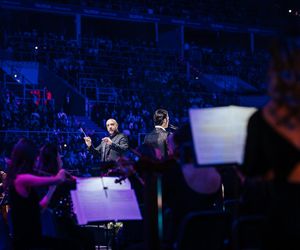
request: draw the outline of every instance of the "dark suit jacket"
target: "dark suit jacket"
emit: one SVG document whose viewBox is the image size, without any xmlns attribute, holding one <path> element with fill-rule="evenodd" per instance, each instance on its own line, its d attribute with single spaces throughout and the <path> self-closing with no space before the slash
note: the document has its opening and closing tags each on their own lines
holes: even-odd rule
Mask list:
<svg viewBox="0 0 300 250">
<path fill-rule="evenodd" d="M 169 133 L 161 128 L 155 128 L 154 130 L 145 136 L 144 143 L 152 147 L 152 148 L 156 148 L 160 150 L 162 157 L 162 159 L 166 159 L 168 157 L 167 142 L 167 140 L 166 142 Z"/>
<path fill-rule="evenodd" d="M 109 136 L 112 141 L 112 145 L 108 145 L 102 141 L 96 148 L 93 146 L 90 147 L 89 150 L 92 154 L 100 156 L 102 162 L 116 161 L 118 157 L 122 156 L 128 149 L 129 147 L 128 143 L 128 139 L 125 135 L 121 133 L 118 133 L 113 136 Z"/>
</svg>

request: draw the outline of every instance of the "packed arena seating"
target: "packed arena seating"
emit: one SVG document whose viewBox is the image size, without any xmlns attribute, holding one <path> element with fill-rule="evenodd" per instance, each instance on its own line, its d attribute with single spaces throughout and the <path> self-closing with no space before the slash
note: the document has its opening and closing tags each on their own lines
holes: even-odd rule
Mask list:
<svg viewBox="0 0 300 250">
<path fill-rule="evenodd" d="M 202 69 L 199 73 L 219 74 L 237 76 L 259 89 L 264 88 L 264 84 L 266 81 L 266 73 L 269 59 L 269 55 L 266 51 L 262 50 L 258 50 L 253 53 L 251 53 L 245 49 L 243 50 L 237 50 L 220 48 L 216 49 L 212 48 L 200 48 L 197 46 L 191 48 L 190 59 L 193 65 L 202 65 L 198 68 Z"/>
<path fill-rule="evenodd" d="M 39 148 L 47 142 L 56 142 L 60 147 L 61 153 L 64 157 L 64 164 L 66 168 L 79 174 L 86 174 L 96 166 L 100 159 L 95 158 L 87 153 L 86 146 L 78 129 L 83 126 L 73 115 L 68 115 L 61 110 L 60 112 L 55 111 L 53 103 L 49 102 L 45 103 L 41 101 L 38 105 L 34 102 L 34 95 L 31 100 L 23 100 L 15 96 L 13 92 L 6 89 L 1 89 L 0 104 L 0 117 L 1 127 L 0 132 L 1 144 L 0 169 L 5 168 L 5 157 L 9 157 L 13 145 L 22 137 L 27 137 L 32 139 Z M 97 144 L 103 133 L 98 134 L 93 131 L 89 130 L 87 132 L 91 135 Z"/>
<path fill-rule="evenodd" d="M 152 82 L 156 81 L 164 83 L 169 81 L 173 78 L 182 79 L 186 79 L 186 66 L 178 55 L 178 51 L 157 48 L 155 43 L 135 40 L 124 40 L 114 41 L 110 39 L 102 37 L 96 38 L 83 38 L 80 48 L 76 41 L 52 33 L 40 35 L 35 31 L 30 32 L 21 32 L 7 36 L 6 50 L 10 52 L 11 56 L 19 60 L 31 60 L 41 62 L 46 64 L 53 70 L 66 79 L 78 89 L 80 78 L 92 78 L 100 82 L 102 87 L 107 86 L 126 88 L 135 88 L 135 84 L 139 84 L 143 81 L 143 88 L 152 87 Z M 234 49 L 202 47 L 197 45 L 190 46 L 188 60 L 191 61 L 191 70 L 200 73 L 211 73 L 237 76 L 251 84 L 259 88 L 263 81 L 265 83 L 265 70 L 268 59 L 268 52 L 261 50 L 251 53 L 245 49 Z M 150 86 L 146 84 L 150 82 Z"/>
<path fill-rule="evenodd" d="M 76 41 L 54 34 L 45 34 L 41 37 L 34 31 L 30 32 L 22 32 L 8 36 L 7 48 L 14 48 L 12 53 L 14 58 L 21 60 L 30 60 L 42 62 L 48 65 L 60 75 L 64 77 L 77 87 L 80 78 L 94 78 L 102 82 L 105 86 L 122 84 L 123 88 L 127 79 L 137 78 L 138 80 L 162 78 L 167 78 L 170 74 L 178 71 L 176 51 L 165 50 L 157 49 L 153 43 L 148 44 L 145 42 L 133 40 L 134 41 L 125 41 L 123 40 L 115 41 L 105 38 L 82 38 L 82 47 L 79 47 Z"/>
<path fill-rule="evenodd" d="M 153 112 L 159 108 L 167 109 L 170 123 L 178 127 L 189 121 L 188 108 L 202 108 L 229 105 L 239 105 L 243 96 L 255 99 L 265 92 L 269 58 L 265 41 L 275 34 L 271 32 L 288 12 L 283 1 L 259 1 L 225 1 L 213 0 L 195 1 L 173 0 L 169 1 L 107 0 L 102 1 L 80 0 L 49 0 L 33 1 L 15 0 L 15 6 L 6 1 L 1 4 L 0 51 L 0 61 L 38 62 L 42 65 L 36 86 L 46 91 L 52 83 L 50 91 L 64 87 L 58 106 L 54 95 L 47 99 L 39 97 L 33 89 L 26 98 L 10 88 L 7 79 L 20 87 L 23 83 L 2 67 L 0 72 L 0 169 L 6 173 L 13 145 L 22 137 L 30 138 L 38 149 L 47 142 L 54 142 L 59 148 L 58 158 L 62 157 L 63 167 L 72 174 L 80 177 L 103 176 L 107 162 L 101 160 L 88 151 L 81 128 L 91 137 L 94 145 L 99 145 L 103 137 L 108 135 L 105 130 L 107 118 L 115 118 L 119 124 L 119 131 L 128 136 L 130 149 L 113 163 L 124 168 L 119 184 L 128 178 L 136 192 L 144 223 L 160 221 L 160 229 L 164 229 L 166 249 L 185 249 L 191 244 L 192 249 L 216 249 L 216 243 L 224 249 L 238 249 L 242 239 L 247 239 L 245 248 L 259 248 L 261 238 L 255 236 L 265 218 L 255 216 L 240 219 L 243 177 L 239 171 L 239 165 L 223 164 L 209 168 L 200 168 L 193 160 L 193 139 L 188 125 L 174 133 L 174 142 L 168 141 L 165 148 L 176 142 L 179 156 L 171 154 L 167 161 L 150 161 L 148 157 L 153 155 L 161 160 L 159 152 L 145 144 L 141 148 L 141 154 L 133 154 L 134 149 L 143 143 L 145 134 L 153 129 Z M 112 222 L 112 241 L 107 245 L 122 244 L 122 240 L 129 241 L 133 237 L 132 243 L 150 242 L 155 230 L 145 227 L 144 237 L 140 236 L 142 232 L 141 225 L 133 226 L 132 233 L 129 228 L 124 222 L 124 230 L 116 231 Z M 70 111 L 60 106 L 66 96 L 73 101 L 82 100 L 82 117 L 94 121 L 104 132 L 96 132 L 84 123 Z M 226 86 L 225 77 L 230 81 L 247 85 L 249 93 L 242 93 L 233 88 Z M 173 231 L 177 208 L 187 212 L 181 221 L 177 236 Z M 206 186 L 205 182 L 217 184 L 215 193 L 199 191 L 194 197 L 199 184 Z M 166 197 L 165 182 L 169 179 L 170 200 Z M 249 221 L 251 232 L 241 230 Z M 133 246 L 129 244 L 129 248 L 120 249 L 142 249 L 140 245 Z M 98 95 L 102 90 L 106 95 L 101 99 Z M 187 213 L 189 205 L 196 213 Z M 159 221 L 155 211 L 161 205 L 159 213 Z M 131 166 L 121 166 L 120 160 Z M 149 249 L 161 249 L 150 244 Z M 58 8 L 53 8 L 52 4 L 59 4 Z M 102 179 L 103 191 L 107 191 Z M 150 166 L 150 172 L 143 170 Z M 52 81 L 52 76 L 60 81 Z M 209 206 L 201 206 L 207 201 Z M 0 172 L 0 185 L 3 180 Z M 105 154 L 107 147 L 100 153 Z M 208 233 L 208 237 L 199 237 Z M 219 84 L 215 84 L 223 76 Z"/>
<path fill-rule="evenodd" d="M 35 101 L 35 95 L 32 95 L 32 100 L 25 100 L 17 96 L 10 90 L 1 88 L 0 103 L 0 112 L 1 130 L 34 130 L 51 131 L 55 130 L 60 131 L 66 131 L 70 132 L 76 130 L 80 127 L 80 123 L 72 116 L 68 116 L 63 110 L 57 111 L 55 110 L 53 100 L 49 101 L 44 100 L 37 103 Z"/>
<path fill-rule="evenodd" d="M 96 166 L 99 166 L 99 159 L 94 157 L 88 153 L 80 132 L 79 128 L 84 125 L 77 121 L 75 117 L 67 114 L 62 111 L 64 110 L 56 111 L 51 103 L 44 103 L 42 102 L 38 105 L 34 103 L 34 97 L 30 100 L 23 101 L 15 97 L 13 92 L 2 89 L 0 103 L 1 111 L 0 115 L 1 127 L 1 131 L 0 135 L 3 142 L 3 153 L 1 156 L 2 167 L 5 167 L 4 158 L 9 157 L 9 153 L 13 144 L 21 137 L 29 137 L 34 140 L 37 146 L 41 146 L 48 141 L 56 142 L 60 146 L 62 155 L 65 156 L 63 160 L 66 168 L 72 170 L 81 175 L 98 173 Z M 165 89 L 165 98 L 160 97 L 161 91 L 154 91 L 145 93 L 142 88 L 134 90 L 124 89 L 118 92 L 119 99 L 116 105 L 106 104 L 95 104 L 92 110 L 91 118 L 102 128 L 105 128 L 106 121 L 109 117 L 113 117 L 119 122 L 121 131 L 128 135 L 131 147 L 135 148 L 143 142 L 143 135 L 148 132 L 153 128 L 153 112 L 158 105 L 162 107 L 168 107 L 171 120 L 173 124 L 179 125 L 187 121 L 188 107 L 199 107 L 216 106 L 220 100 L 216 96 L 206 94 L 201 97 L 196 93 L 190 92 L 180 93 L 180 86 L 173 86 L 173 89 Z M 98 134 L 93 131 L 87 131 L 92 137 L 95 145 L 97 146 L 103 134 Z M 177 105 L 182 106 L 179 111 Z M 229 104 L 233 100 L 227 100 Z"/>
<path fill-rule="evenodd" d="M 13 146 L 19 139 L 23 137 L 30 138 L 35 144 L 40 149 L 45 143 L 50 142 L 56 143 L 60 149 L 60 153 L 63 158 L 63 162 L 64 168 L 68 170 L 76 175 L 83 176 L 94 174 L 99 174 L 99 159 L 88 153 L 84 142 L 82 136 L 79 131 L 77 132 L 44 131 L 6 130 L 8 131 L 0 131 L 0 137 L 2 142 L 1 147 L 0 163 L 0 167 L 2 170 L 6 170 L 5 158 L 9 158 Z M 96 144 L 98 143 L 103 134 L 93 134 L 91 135 Z"/>
<path fill-rule="evenodd" d="M 1 43 L 2 58 L 6 59 L 24 61 L 35 61 L 46 65 L 49 69 L 65 79 L 75 88 L 80 89 L 81 79 L 95 79 L 98 87 L 113 87 L 117 97 L 115 102 L 106 103 L 102 102 L 91 105 L 91 119 L 98 124 L 100 128 L 105 128 L 106 118 L 113 117 L 120 123 L 120 130 L 124 132 L 129 136 L 131 144 L 135 146 L 142 142 L 143 134 L 151 130 L 153 126 L 152 118 L 153 112 L 157 107 L 167 108 L 170 113 L 171 122 L 177 126 L 188 120 L 188 107 L 207 107 L 238 103 L 235 94 L 213 93 L 193 80 L 204 74 L 221 74 L 239 77 L 259 89 L 263 88 L 265 80 L 265 69 L 267 65 L 268 55 L 265 51 L 255 51 L 251 53 L 246 49 L 238 49 L 201 46 L 192 42 L 184 52 L 184 57 L 179 56 L 178 50 L 170 49 L 162 49 L 153 41 L 148 41 L 137 38 L 132 39 L 88 36 L 82 37 L 80 43 L 62 34 L 46 32 L 41 33 L 36 30 L 31 31 L 3 32 L 5 38 Z M 48 102 L 43 105 L 34 105 L 34 100 L 24 102 L 21 98 L 14 97 L 13 93 L 5 90 L 1 92 L 1 130 L 19 130 L 46 131 L 55 138 L 57 134 L 65 132 L 77 132 L 81 125 L 74 117 L 60 110 L 54 110 L 54 102 Z M 127 5 L 123 2 L 113 1 L 109 3 L 89 1 L 81 1 L 77 3 L 86 6 L 104 8 L 109 8 L 127 11 L 139 5 L 144 6 L 144 10 L 137 8 L 141 12 L 155 7 L 154 12 L 164 15 L 172 15 L 180 17 L 181 14 L 168 13 L 165 7 L 148 2 L 141 2 L 130 1 Z M 188 4 L 179 1 L 168 3 L 169 7 L 175 5 L 179 8 L 183 4 L 190 9 L 195 3 Z M 66 157 L 76 155 L 73 147 L 68 147 L 69 152 Z M 82 157 L 80 153 L 79 159 L 68 161 L 82 163 Z M 186 66 L 189 62 L 190 74 L 188 79 Z M 66 0 L 65 4 L 72 4 Z M 65 144 L 69 145 L 69 138 Z"/>
<path fill-rule="evenodd" d="M 105 122 L 108 117 L 113 117 L 120 123 L 120 130 L 129 135 L 132 145 L 136 146 L 143 141 L 141 135 L 151 130 L 153 126 L 152 117 L 153 111 L 158 107 L 164 107 L 169 110 L 172 123 L 178 125 L 186 121 L 188 116 L 188 107 L 205 107 L 232 104 L 236 102 L 236 98 L 234 94 L 209 93 L 203 86 L 194 83 L 186 78 L 186 60 L 190 60 L 191 74 L 191 81 L 203 73 L 215 74 L 234 75 L 258 87 L 264 82 L 267 54 L 263 51 L 252 54 L 246 51 L 237 50 L 209 48 L 202 48 L 198 46 L 191 46 L 188 59 L 181 59 L 175 50 L 162 50 L 156 47 L 156 43 L 134 40 L 122 40 L 116 41 L 105 37 L 91 38 L 83 37 L 81 47 L 73 40 L 54 33 L 46 33 L 42 35 L 35 31 L 29 32 L 20 32 L 8 35 L 4 46 L 7 56 L 11 59 L 24 61 L 28 60 L 41 62 L 72 84 L 75 88 L 79 88 L 80 78 L 95 78 L 101 87 L 114 87 L 118 97 L 115 103 L 96 103 L 92 106 L 91 117 L 101 128 L 105 128 Z M 53 103 L 49 102 L 45 105 L 36 105 L 32 102 L 22 103 L 22 100 L 14 98 L 12 92 L 9 103 L 7 98 L 8 92 L 3 90 L 1 100 L 2 107 L 1 118 L 1 129 L 48 131 L 77 131 L 80 125 L 72 115 L 69 116 L 59 110 L 54 110 Z M 75 155 L 73 151 L 67 155 Z M 164 93 L 163 98 L 160 93 Z"/>
</svg>

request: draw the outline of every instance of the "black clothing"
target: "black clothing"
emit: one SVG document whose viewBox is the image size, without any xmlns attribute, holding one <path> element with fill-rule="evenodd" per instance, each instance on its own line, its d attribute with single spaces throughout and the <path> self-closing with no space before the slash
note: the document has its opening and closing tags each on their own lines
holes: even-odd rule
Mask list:
<svg viewBox="0 0 300 250">
<path fill-rule="evenodd" d="M 276 181 L 285 181 L 295 166 L 300 160 L 300 151 L 282 136 L 272 127 L 266 122 L 262 115 L 262 111 L 260 109 L 250 118 L 248 126 L 248 133 L 245 148 L 244 162 L 242 168 L 243 172 L 248 176 L 260 176 L 266 174 L 269 170 L 273 169 Z"/>
<path fill-rule="evenodd" d="M 86 227 L 80 227 L 77 223 L 76 215 L 73 210 L 73 206 L 70 191 L 76 189 L 76 180 L 68 180 L 61 184 L 58 185 L 52 197 L 47 209 L 43 211 L 42 216 L 43 234 L 47 237 L 56 240 L 60 245 L 58 249 L 86 250 L 94 250 L 95 246 L 93 236 Z"/>
<path fill-rule="evenodd" d="M 175 214 L 176 218 L 181 217 L 189 212 L 200 210 L 209 210 L 215 208 L 216 202 L 221 200 L 221 192 L 217 192 L 212 194 L 207 194 L 199 193 L 195 191 L 189 187 L 186 181 L 180 165 L 177 162 L 177 166 L 175 166 L 171 169 L 163 174 L 163 186 L 165 202 L 171 207 L 172 207 Z"/>
<path fill-rule="evenodd" d="M 41 225 L 40 214 L 38 194 L 33 190 L 35 189 L 31 189 L 27 198 L 25 198 L 19 195 L 13 186 L 9 190 L 9 202 L 11 210 L 11 216 L 13 228 L 13 234 L 14 244 L 16 249 L 27 249 L 34 245 L 37 241 L 41 239 L 42 232 Z"/>
<path fill-rule="evenodd" d="M 173 241 L 177 235 L 177 231 L 180 224 L 185 215 L 191 212 L 217 209 L 221 203 L 222 198 L 220 190 L 215 193 L 211 194 L 205 194 L 199 193 L 191 189 L 186 182 L 185 178 L 180 165 L 174 161 L 174 167 L 170 168 L 163 173 L 162 184 L 163 182 L 163 197 L 164 205 L 170 209 L 171 214 L 172 224 L 169 228 L 167 233 Z"/>
<path fill-rule="evenodd" d="M 128 149 L 129 147 L 128 143 L 128 139 L 124 134 L 120 133 L 117 133 L 112 136 L 108 136 L 112 141 L 112 145 L 109 145 L 102 141 L 99 146 L 98 145 L 95 149 L 92 145 L 89 149 L 89 151 L 95 155 L 100 155 L 101 161 L 103 162 L 107 162 L 116 161 L 118 157 L 122 156 Z"/>
<path fill-rule="evenodd" d="M 244 202 L 243 209 L 243 213 L 259 213 L 266 216 L 266 225 L 264 239 L 264 249 L 298 249 L 300 244 L 300 218 L 299 214 L 300 208 L 300 185 L 290 183 L 286 180 L 294 168 L 300 161 L 300 152 L 295 146 L 276 131 L 264 118 L 261 109 L 253 114 L 248 123 L 248 131 L 245 148 L 244 163 L 241 169 L 247 177 L 244 188 L 244 194 L 242 198 Z M 274 180 L 270 181 L 262 181 L 250 177 L 261 177 L 271 170 L 274 172 Z M 294 248 L 292 244 L 297 247 Z"/>
<path fill-rule="evenodd" d="M 169 133 L 161 128 L 155 128 L 153 131 L 146 135 L 144 140 L 144 144 L 151 146 L 152 148 L 156 148 L 160 150 L 162 158 L 163 159 L 164 159 L 168 158 L 168 154 L 167 141 L 166 142 Z"/>
</svg>

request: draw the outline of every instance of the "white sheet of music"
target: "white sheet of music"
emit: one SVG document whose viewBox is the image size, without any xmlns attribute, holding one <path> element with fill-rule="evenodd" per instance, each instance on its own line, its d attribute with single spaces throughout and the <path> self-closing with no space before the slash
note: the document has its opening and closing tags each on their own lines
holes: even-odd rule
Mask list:
<svg viewBox="0 0 300 250">
<path fill-rule="evenodd" d="M 77 185 L 77 190 L 70 191 L 73 203 L 73 208 L 77 218 L 78 224 L 83 225 L 89 222 L 95 222 L 119 220 L 141 220 L 142 218 L 134 191 L 128 188 L 128 186 L 123 186 L 119 184 L 111 183 L 114 188 L 107 187 L 109 188 L 105 190 L 101 186 L 102 181 L 96 179 L 102 179 L 97 177 L 90 178 L 83 178 L 79 179 L 79 185 Z"/>
<path fill-rule="evenodd" d="M 99 188 L 103 188 L 103 185 L 109 189 L 118 189 L 116 190 L 125 189 L 131 189 L 131 185 L 128 179 L 122 181 L 122 184 L 116 183 L 115 184 L 116 177 L 90 177 L 88 178 L 78 178 L 77 181 L 77 189 L 80 190 L 99 190 Z"/>
<path fill-rule="evenodd" d="M 201 165 L 224 164 L 233 163 L 242 163 L 248 122 L 249 118 L 256 110 L 256 108 L 233 106 L 227 106 L 225 107 L 221 107 L 198 109 L 190 109 L 189 114 L 193 138 L 194 148 L 198 164 Z"/>
</svg>

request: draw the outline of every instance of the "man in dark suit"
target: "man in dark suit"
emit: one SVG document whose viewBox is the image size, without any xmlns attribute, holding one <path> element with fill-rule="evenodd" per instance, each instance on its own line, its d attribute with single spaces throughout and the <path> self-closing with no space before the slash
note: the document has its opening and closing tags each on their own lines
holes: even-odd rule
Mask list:
<svg viewBox="0 0 300 250">
<path fill-rule="evenodd" d="M 160 173 L 153 171 L 145 171 L 144 174 L 145 185 L 144 188 L 144 238 L 146 249 L 156 249 L 160 248 L 160 240 L 162 240 L 162 236 L 159 230 L 159 222 L 158 217 L 162 210 L 161 202 L 159 205 L 158 202 L 158 186 L 162 187 L 161 186 L 161 182 L 157 182 L 159 178 L 161 180 Z M 168 133 L 166 129 L 169 125 L 169 118 L 167 110 L 159 109 L 154 112 L 153 119 L 155 128 L 151 132 L 145 136 L 144 143 L 148 151 L 152 151 L 150 157 L 156 160 L 163 161 L 168 158 L 168 154 L 167 141 Z"/>
<path fill-rule="evenodd" d="M 113 119 L 108 119 L 106 123 L 106 127 L 109 134 L 109 136 L 107 137 L 102 138 L 101 144 L 96 147 L 96 148 L 92 145 L 92 141 L 90 137 L 84 137 L 85 142 L 88 147 L 89 151 L 94 154 L 100 156 L 102 162 L 108 162 L 115 161 L 127 151 L 129 147 L 128 142 L 128 140 L 126 136 L 118 131 L 118 123 Z"/>
<path fill-rule="evenodd" d="M 155 111 L 153 118 L 155 127 L 153 131 L 145 136 L 144 143 L 154 149 L 155 153 L 155 158 L 159 160 L 163 160 L 167 158 L 168 157 L 167 138 L 169 133 L 166 131 L 166 127 L 167 129 L 169 125 L 169 120 L 168 111 L 163 109 L 159 109 Z"/>
</svg>

